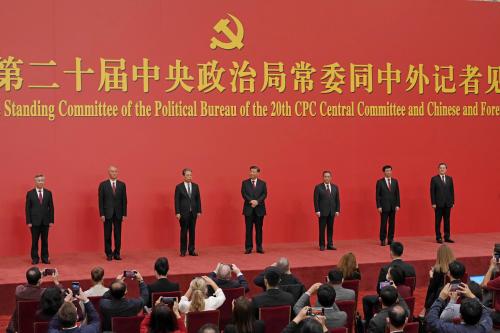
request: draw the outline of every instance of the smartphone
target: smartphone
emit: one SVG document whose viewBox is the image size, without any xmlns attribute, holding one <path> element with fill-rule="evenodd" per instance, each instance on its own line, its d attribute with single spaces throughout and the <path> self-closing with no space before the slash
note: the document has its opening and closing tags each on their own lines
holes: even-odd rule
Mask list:
<svg viewBox="0 0 500 333">
<path fill-rule="evenodd" d="M 324 316 L 324 308 L 322 307 L 311 307 L 307 312 L 307 316 L 317 316 L 319 315 Z"/>
<path fill-rule="evenodd" d="M 71 285 L 71 289 L 72 291 L 74 296 L 78 296 L 80 292 L 80 283 L 75 281 L 74 282 L 73 281 Z"/>
<path fill-rule="evenodd" d="M 450 286 L 450 290 L 451 292 L 455 292 L 455 291 L 459 290 L 460 284 L 461 283 L 452 283 Z"/>
<path fill-rule="evenodd" d="M 391 286 L 391 283 L 388 281 L 383 281 L 379 283 L 379 289 L 383 289 L 384 287 Z"/>
<path fill-rule="evenodd" d="M 42 275 L 43 276 L 53 276 L 51 275 L 55 274 L 56 270 L 52 268 L 47 268 L 43 270 Z"/>
<path fill-rule="evenodd" d="M 135 278 L 136 276 L 136 271 L 130 270 L 125 270 L 123 274 L 124 277 L 127 278 Z"/>
<path fill-rule="evenodd" d="M 500 253 L 495 253 L 494 256 L 496 258 L 496 262 L 499 263 L 500 261 Z"/>
<path fill-rule="evenodd" d="M 177 298 L 175 297 L 161 297 L 160 301 L 164 304 L 166 304 L 170 307 L 174 306 L 173 305 L 177 300 Z"/>
</svg>

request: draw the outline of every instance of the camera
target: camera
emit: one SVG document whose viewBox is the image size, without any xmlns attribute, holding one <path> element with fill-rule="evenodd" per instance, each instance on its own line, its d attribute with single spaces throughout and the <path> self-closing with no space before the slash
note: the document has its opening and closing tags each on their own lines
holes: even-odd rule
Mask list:
<svg viewBox="0 0 500 333">
<path fill-rule="evenodd" d="M 78 282 L 72 282 L 71 287 L 72 292 L 74 296 L 78 296 L 80 293 L 80 283 Z"/>
<path fill-rule="evenodd" d="M 168 305 L 170 307 L 174 306 L 173 305 L 177 300 L 177 298 L 175 297 L 161 297 L 160 299 L 161 303 Z"/>
<path fill-rule="evenodd" d="M 307 316 L 324 316 L 324 308 L 322 307 L 312 307 L 307 310 Z"/>
<path fill-rule="evenodd" d="M 55 274 L 56 270 L 52 268 L 45 268 L 42 272 L 42 276 L 53 276 L 51 275 Z"/>
<path fill-rule="evenodd" d="M 450 286 L 450 290 L 451 292 L 455 292 L 455 291 L 459 290 L 460 284 L 461 283 L 452 283 Z"/>
<path fill-rule="evenodd" d="M 126 278 L 130 278 L 132 279 L 136 277 L 137 271 L 133 270 L 124 270 L 123 277 Z"/>
</svg>

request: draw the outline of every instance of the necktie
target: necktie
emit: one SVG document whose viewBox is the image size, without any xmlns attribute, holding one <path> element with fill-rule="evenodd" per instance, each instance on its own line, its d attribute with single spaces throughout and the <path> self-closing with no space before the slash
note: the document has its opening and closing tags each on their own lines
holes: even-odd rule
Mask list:
<svg viewBox="0 0 500 333">
<path fill-rule="evenodd" d="M 112 182 L 112 186 L 113 194 L 116 194 L 116 187 L 115 182 Z"/>
<path fill-rule="evenodd" d="M 388 178 L 387 183 L 389 191 L 391 191 L 391 180 L 389 179 Z"/>
<path fill-rule="evenodd" d="M 192 194 L 191 189 L 191 183 L 188 183 L 188 194 L 190 198 L 191 196 L 191 192 Z"/>
<path fill-rule="evenodd" d="M 441 177 L 444 184 L 446 184 L 445 177 L 443 174 Z"/>
<path fill-rule="evenodd" d="M 330 195 L 331 193 L 330 184 L 327 184 L 327 190 Z"/>
<path fill-rule="evenodd" d="M 256 188 L 256 182 L 257 181 L 253 180 L 252 181 L 253 188 Z"/>
<path fill-rule="evenodd" d="M 40 203 L 41 205 L 43 200 L 42 192 L 40 189 L 38 192 L 38 199 Z"/>
</svg>

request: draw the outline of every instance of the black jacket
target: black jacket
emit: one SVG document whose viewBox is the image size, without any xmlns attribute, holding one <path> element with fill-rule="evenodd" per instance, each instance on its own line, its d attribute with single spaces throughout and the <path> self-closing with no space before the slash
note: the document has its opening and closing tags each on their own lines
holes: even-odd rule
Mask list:
<svg viewBox="0 0 500 333">
<path fill-rule="evenodd" d="M 148 285 L 149 299 L 147 303 L 151 308 L 152 304 L 152 298 L 151 298 L 153 293 L 162 292 L 166 292 L 179 291 L 180 289 L 179 284 L 170 281 L 166 278 L 161 278 L 151 284 Z"/>
<path fill-rule="evenodd" d="M 267 188 L 266 183 L 262 180 L 258 178 L 255 190 L 250 179 L 242 181 L 241 193 L 244 200 L 243 211 L 243 215 L 248 216 L 252 215 L 254 209 L 257 216 L 265 216 L 266 214 L 265 200 L 267 196 Z M 258 200 L 258 205 L 254 208 L 252 208 L 250 202 L 252 200 Z"/>
<path fill-rule="evenodd" d="M 297 285 L 302 285 L 302 282 L 296 277 L 292 274 L 285 274 L 285 273 L 281 275 L 281 278 L 279 284 L 280 286 Z M 260 287 L 265 291 L 265 284 L 264 282 L 265 270 L 262 272 L 257 276 L 253 279 L 254 284 Z"/>
<path fill-rule="evenodd" d="M 270 289 L 262 293 L 253 297 L 252 302 L 253 307 L 255 310 L 256 318 L 258 318 L 259 312 L 258 308 L 267 307 L 273 307 L 277 306 L 290 305 L 291 309 L 291 314 L 293 313 L 292 309 L 295 302 L 294 296 L 287 292 L 285 292 L 279 289 Z"/>
<path fill-rule="evenodd" d="M 225 280 L 217 278 L 216 272 L 212 272 L 207 275 L 216 283 L 216 284 L 219 288 L 224 289 L 231 289 L 243 287 L 246 293 L 250 291 L 248 283 L 243 274 L 237 277 L 237 279 Z M 208 286 L 208 295 L 210 296 L 215 292 L 211 286 Z"/>
<path fill-rule="evenodd" d="M 116 192 L 114 195 L 110 180 L 109 179 L 100 183 L 98 190 L 99 210 L 100 216 L 105 216 L 106 219 L 112 219 L 115 214 L 117 219 L 121 219 L 127 216 L 127 198 L 126 187 L 125 183 L 118 180 L 116 180 Z"/>
<path fill-rule="evenodd" d="M 51 193 L 48 189 L 43 189 L 43 199 L 41 205 L 39 201 L 37 189 L 33 189 L 28 191 L 26 197 L 25 209 L 26 215 L 26 224 L 30 224 L 34 226 L 48 225 L 54 222 L 54 209 L 53 198 Z"/>
<path fill-rule="evenodd" d="M 376 202 L 377 208 L 382 208 L 382 212 L 388 212 L 395 211 L 395 207 L 401 207 L 400 202 L 400 198 L 399 185 L 397 180 L 391 177 L 391 188 L 390 192 L 385 179 L 386 178 L 382 178 L 377 181 L 376 186 Z"/>
<path fill-rule="evenodd" d="M 180 214 L 184 216 L 191 214 L 189 213 L 197 214 L 202 212 L 201 205 L 201 198 L 198 184 L 191 183 L 191 197 L 189 196 L 185 186 L 183 182 L 176 186 L 174 195 L 175 213 Z"/>
<path fill-rule="evenodd" d="M 445 182 L 444 184 L 439 174 L 431 178 L 430 187 L 431 203 L 439 208 L 450 207 L 454 206 L 454 190 L 453 179 L 449 176 L 445 176 Z"/>
<path fill-rule="evenodd" d="M 415 268 L 411 265 L 405 262 L 401 259 L 395 259 L 389 264 L 382 267 L 379 272 L 379 275 L 376 289 L 379 294 L 380 290 L 380 282 L 386 281 L 386 276 L 388 272 L 390 267 L 394 267 L 397 266 L 401 268 L 404 273 L 405 277 L 416 277 L 416 275 Z"/>
<path fill-rule="evenodd" d="M 330 184 L 331 194 L 326 190 L 326 185 L 323 183 L 316 185 L 314 192 L 314 206 L 315 212 L 320 212 L 320 216 L 326 216 L 333 215 L 337 212 L 340 212 L 340 207 L 339 190 L 336 184 Z"/>
</svg>

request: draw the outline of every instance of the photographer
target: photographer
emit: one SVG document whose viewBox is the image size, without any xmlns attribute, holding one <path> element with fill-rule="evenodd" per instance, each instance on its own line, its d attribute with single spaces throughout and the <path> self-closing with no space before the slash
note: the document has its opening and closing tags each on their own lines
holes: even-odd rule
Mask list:
<svg viewBox="0 0 500 333">
<path fill-rule="evenodd" d="M 453 320 L 460 317 L 460 304 L 457 304 L 459 297 L 463 300 L 465 298 L 472 298 L 476 297 L 481 303 L 482 299 L 482 291 L 481 286 L 474 282 L 470 282 L 469 285 L 461 283 L 456 290 L 451 290 L 454 289 L 451 284 L 446 286 L 451 289 L 448 291 L 450 299 L 447 305 L 441 314 L 439 318 L 445 321 L 453 322 Z"/>
<path fill-rule="evenodd" d="M 487 288 L 491 293 L 495 293 L 498 295 L 500 292 L 500 275 L 498 274 L 500 266 L 500 244 L 495 244 L 494 255 L 490 261 L 489 269 L 485 275 L 482 284 L 482 286 Z M 494 297 L 496 303 L 493 305 L 494 311 L 491 315 L 493 322 L 496 326 L 500 325 L 500 297 L 496 296 L 498 297 Z"/>
<path fill-rule="evenodd" d="M 250 291 L 248 283 L 240 269 L 234 264 L 230 264 L 218 263 L 214 271 L 208 275 L 216 284 L 219 288 L 224 289 L 236 288 L 243 287 L 246 293 Z M 213 295 L 214 291 L 212 287 L 208 285 L 208 295 Z M 237 279 L 232 279 L 232 272 L 236 275 Z"/>
<path fill-rule="evenodd" d="M 179 311 L 179 306 L 177 301 L 174 301 L 172 308 L 167 304 L 163 303 L 161 298 L 159 298 L 154 305 L 152 312 L 145 317 L 141 324 L 140 333 L 186 333 L 186 328 Z"/>
<path fill-rule="evenodd" d="M 325 316 L 311 315 L 310 311 L 310 307 L 306 306 L 300 310 L 294 319 L 285 327 L 281 333 L 326 333 L 329 331 L 325 324 Z"/>
</svg>

